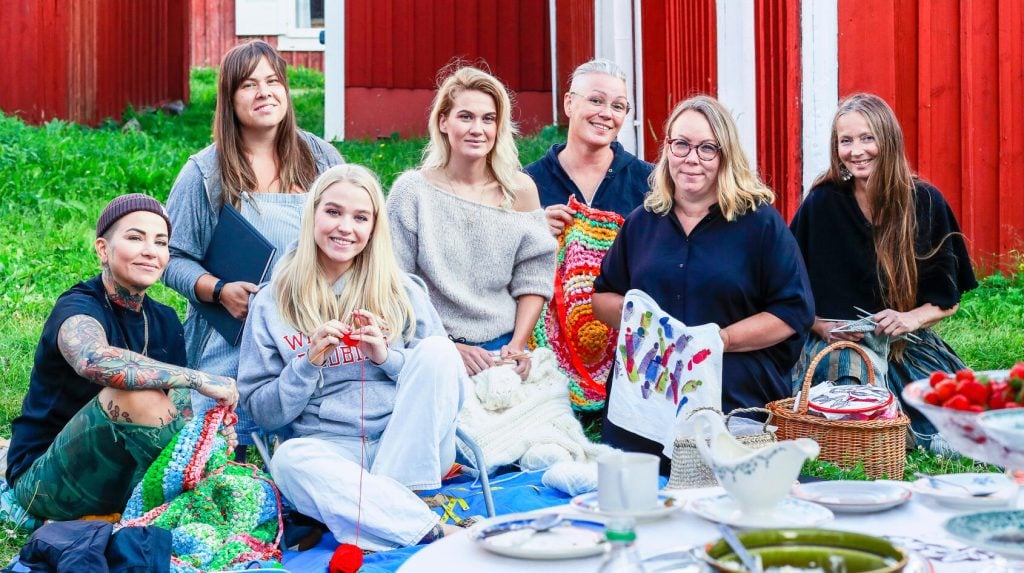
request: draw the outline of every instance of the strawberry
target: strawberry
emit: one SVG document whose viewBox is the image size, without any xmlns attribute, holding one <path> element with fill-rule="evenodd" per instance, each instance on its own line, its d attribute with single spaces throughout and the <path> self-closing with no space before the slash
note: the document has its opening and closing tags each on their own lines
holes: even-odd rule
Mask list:
<svg viewBox="0 0 1024 573">
<path fill-rule="evenodd" d="M 929 383 L 932 388 L 935 388 L 938 383 L 949 378 L 947 374 L 943 372 L 939 371 L 934 371 L 931 375 L 929 379 Z"/>
<path fill-rule="evenodd" d="M 948 408 L 956 410 L 967 411 L 971 405 L 969 401 L 965 396 L 958 394 L 951 396 L 948 400 L 943 402 L 942 407 Z"/>
<path fill-rule="evenodd" d="M 956 383 L 952 380 L 944 380 L 936 385 L 935 391 L 942 402 L 945 402 L 951 398 L 956 392 Z"/>
<path fill-rule="evenodd" d="M 957 384 L 956 389 L 956 393 L 965 396 L 972 404 L 979 405 L 986 404 L 989 397 L 989 388 L 974 379 L 964 379 Z"/>
<path fill-rule="evenodd" d="M 941 401 L 937 392 L 933 391 L 928 391 L 923 397 L 923 402 L 933 405 L 940 406 L 942 401 Z"/>
<path fill-rule="evenodd" d="M 1024 405 L 1019 404 L 1011 401 L 1007 401 L 1004 406 L 1004 409 L 1020 408 L 1024 407 Z"/>
<path fill-rule="evenodd" d="M 1007 402 L 1005 395 L 1001 392 L 996 392 L 992 391 L 987 404 L 989 409 L 994 410 L 1002 409 L 1006 406 Z"/>
<path fill-rule="evenodd" d="M 1015 379 L 1013 378 L 1024 380 L 1024 362 L 1019 362 L 1010 369 L 1008 378 Z"/>
<path fill-rule="evenodd" d="M 970 369 L 965 368 L 965 369 L 958 370 L 955 374 L 955 380 L 958 382 L 966 380 L 974 380 L 974 372 Z"/>
<path fill-rule="evenodd" d="M 981 405 L 976 404 L 972 404 L 968 406 L 968 411 L 974 412 L 976 413 L 980 413 L 985 411 L 985 408 Z"/>
</svg>

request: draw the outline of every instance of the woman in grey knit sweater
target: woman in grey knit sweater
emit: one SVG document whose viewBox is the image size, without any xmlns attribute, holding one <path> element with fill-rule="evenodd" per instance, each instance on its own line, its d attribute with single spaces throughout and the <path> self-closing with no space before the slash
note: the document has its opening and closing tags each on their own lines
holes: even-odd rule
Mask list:
<svg viewBox="0 0 1024 573">
<path fill-rule="evenodd" d="M 524 350 L 545 301 L 552 295 L 556 242 L 547 230 L 536 187 L 528 175 L 522 172 L 514 139 L 515 127 L 511 119 L 510 99 L 503 85 L 494 77 L 474 67 L 460 67 L 443 82 L 435 97 L 429 121 L 430 138 L 420 169 L 403 174 L 393 185 L 386 206 L 394 233 L 395 250 L 401 268 L 424 279 L 449 336 L 454 340 L 470 376 L 496 365 L 496 355 L 514 361 L 517 373 L 525 380 L 531 363 Z"/>
</svg>

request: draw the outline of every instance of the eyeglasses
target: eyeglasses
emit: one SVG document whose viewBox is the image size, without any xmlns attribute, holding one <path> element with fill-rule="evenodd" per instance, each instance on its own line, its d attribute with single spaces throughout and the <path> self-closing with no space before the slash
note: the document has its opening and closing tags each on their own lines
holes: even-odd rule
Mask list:
<svg viewBox="0 0 1024 573">
<path fill-rule="evenodd" d="M 629 102 L 615 101 L 609 102 L 598 96 L 584 96 L 576 92 L 570 92 L 570 94 L 584 98 L 589 103 L 591 107 L 597 110 L 603 110 L 607 105 L 614 114 L 621 116 L 628 114 L 631 109 Z"/>
<path fill-rule="evenodd" d="M 686 158 L 692 150 L 696 150 L 697 156 L 700 160 L 707 161 L 711 161 L 718 155 L 721 150 L 720 146 L 714 143 L 706 142 L 696 145 L 690 143 L 684 139 L 669 139 L 665 141 L 669 148 L 670 152 L 676 157 L 682 159 Z"/>
</svg>

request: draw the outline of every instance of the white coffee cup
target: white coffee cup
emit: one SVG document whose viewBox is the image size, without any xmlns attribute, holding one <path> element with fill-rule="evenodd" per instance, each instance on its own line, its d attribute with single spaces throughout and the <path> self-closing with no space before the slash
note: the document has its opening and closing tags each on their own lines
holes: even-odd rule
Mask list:
<svg viewBox="0 0 1024 573">
<path fill-rule="evenodd" d="M 648 511 L 656 508 L 658 501 L 658 473 L 660 462 L 658 456 L 642 453 L 616 452 L 603 455 L 598 458 L 598 507 L 601 512 L 625 512 Z"/>
</svg>

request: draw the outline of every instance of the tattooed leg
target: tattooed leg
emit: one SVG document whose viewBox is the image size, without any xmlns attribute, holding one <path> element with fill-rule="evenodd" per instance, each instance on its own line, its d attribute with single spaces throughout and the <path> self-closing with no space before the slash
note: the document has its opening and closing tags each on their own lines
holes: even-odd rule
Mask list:
<svg viewBox="0 0 1024 573">
<path fill-rule="evenodd" d="M 176 418 L 178 413 L 169 399 L 162 390 L 145 390 L 127 391 L 110 388 L 104 388 L 99 395 L 100 402 L 108 416 L 113 422 L 128 423 L 156 427 L 162 427 Z"/>
</svg>

